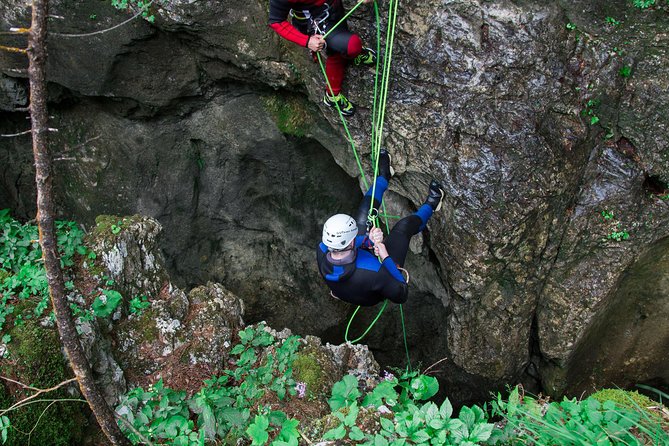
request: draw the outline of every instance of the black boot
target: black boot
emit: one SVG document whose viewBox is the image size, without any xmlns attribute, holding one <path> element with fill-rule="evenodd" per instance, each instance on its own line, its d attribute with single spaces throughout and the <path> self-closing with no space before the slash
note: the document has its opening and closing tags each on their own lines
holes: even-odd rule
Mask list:
<svg viewBox="0 0 669 446">
<path fill-rule="evenodd" d="M 425 204 L 430 205 L 435 212 L 441 210 L 442 203 L 445 193 L 440 183 L 435 180 L 432 180 L 429 187 L 428 195 L 426 199 Z"/>
<path fill-rule="evenodd" d="M 385 149 L 381 149 L 379 153 L 378 167 L 379 175 L 384 177 L 388 182 L 394 175 L 394 170 L 391 165 L 391 156 L 389 152 Z"/>
</svg>

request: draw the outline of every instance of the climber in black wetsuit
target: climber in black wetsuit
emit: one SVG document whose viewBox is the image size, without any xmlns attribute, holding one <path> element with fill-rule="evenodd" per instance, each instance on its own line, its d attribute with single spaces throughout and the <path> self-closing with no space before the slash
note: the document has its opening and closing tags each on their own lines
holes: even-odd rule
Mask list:
<svg viewBox="0 0 669 446">
<path fill-rule="evenodd" d="M 346 67 L 351 60 L 356 65 L 364 65 L 371 66 L 376 64 L 376 54 L 372 49 L 364 47 L 359 36 L 350 32 L 345 21 L 340 24 L 325 38 L 322 37 L 346 14 L 341 0 L 270 0 L 269 9 L 269 26 L 282 37 L 301 46 L 308 48 L 315 53 L 325 49 L 327 56 L 325 64 L 325 70 L 328 81 L 323 101 L 328 107 L 334 107 L 336 103 L 344 116 L 354 115 L 355 107 L 341 92 Z M 374 0 L 363 0 L 364 3 L 370 3 Z M 291 21 L 287 20 L 289 15 L 293 17 Z"/>
<path fill-rule="evenodd" d="M 402 219 L 394 226 L 384 241 L 382 229 L 374 227 L 367 235 L 367 219 L 372 199 L 372 187 L 368 190 L 359 207 L 355 219 L 345 214 L 337 214 L 328 219 L 323 228 L 322 242 L 317 251 L 317 259 L 320 272 L 335 297 L 355 305 L 372 306 L 386 299 L 396 303 L 404 303 L 408 297 L 408 286 L 398 267 L 402 267 L 405 261 L 411 237 L 424 229 L 433 212 L 440 209 L 444 193 L 439 183 L 432 180 L 425 203 L 413 214 Z M 373 200 L 374 208 L 378 208 L 392 174 L 389 154 L 383 149 L 379 156 L 379 170 Z"/>
</svg>

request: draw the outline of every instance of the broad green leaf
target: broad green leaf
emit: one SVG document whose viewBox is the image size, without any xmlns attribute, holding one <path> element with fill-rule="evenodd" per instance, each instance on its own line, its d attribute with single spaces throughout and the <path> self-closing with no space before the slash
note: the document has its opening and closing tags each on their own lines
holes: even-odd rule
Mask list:
<svg viewBox="0 0 669 446">
<path fill-rule="evenodd" d="M 261 446 L 265 444 L 269 438 L 267 431 L 268 426 L 269 428 L 269 422 L 266 416 L 260 415 L 256 415 L 252 424 L 247 428 L 246 432 L 252 440 L 252 446 Z"/>
<path fill-rule="evenodd" d="M 386 419 L 388 418 L 381 417 L 380 419 L 380 423 L 383 429 L 391 433 L 395 432 L 395 425 L 392 420 Z"/>
<path fill-rule="evenodd" d="M 396 383 L 392 381 L 383 381 L 374 388 L 374 390 L 366 395 L 361 406 L 366 407 L 371 405 L 377 408 L 385 403 L 387 406 L 392 407 L 396 405 L 398 400 L 398 394 L 395 388 Z"/>
<path fill-rule="evenodd" d="M 388 443 L 388 441 L 382 436 L 378 434 L 374 436 L 374 446 L 389 446 Z"/>
<path fill-rule="evenodd" d="M 442 418 L 446 420 L 452 417 L 453 410 L 452 406 L 448 398 L 446 398 L 440 407 L 439 411 L 441 415 Z"/>
<path fill-rule="evenodd" d="M 430 438 L 430 437 L 425 430 L 421 430 L 414 432 L 410 437 L 411 440 L 417 443 L 428 442 L 429 442 Z"/>
<path fill-rule="evenodd" d="M 365 435 L 363 431 L 358 427 L 354 425 L 349 433 L 349 438 L 352 440 L 358 441 L 364 439 Z"/>
<path fill-rule="evenodd" d="M 346 430 L 343 424 L 326 432 L 323 436 L 323 440 L 338 440 L 343 439 L 346 434 Z"/>
<path fill-rule="evenodd" d="M 349 407 L 349 413 L 343 418 L 344 425 L 350 427 L 354 425 L 358 415 L 359 411 L 359 409 L 356 403 L 355 402 L 350 406 Z"/>
<path fill-rule="evenodd" d="M 297 439 L 299 435 L 297 428 L 299 424 L 299 420 L 293 419 L 287 419 L 282 423 L 279 438 L 287 441 L 293 438 Z"/>
<path fill-rule="evenodd" d="M 474 413 L 471 409 L 466 406 L 462 406 L 460 413 L 458 418 L 470 429 L 473 427 L 476 421 L 476 417 Z"/>
<path fill-rule="evenodd" d="M 236 344 L 230 352 L 230 354 L 235 355 L 241 354 L 246 348 L 245 346 L 241 344 Z"/>
<path fill-rule="evenodd" d="M 438 391 L 439 387 L 438 382 L 436 378 L 424 375 L 420 375 L 412 380 L 410 388 L 414 399 L 419 400 L 425 400 L 430 398 L 435 395 Z"/>
<path fill-rule="evenodd" d="M 356 400 L 360 394 L 358 387 L 358 382 L 357 378 L 351 375 L 345 375 L 343 379 L 334 384 L 332 391 L 332 396 L 328 401 L 332 411 L 335 411 L 350 404 Z"/>
<path fill-rule="evenodd" d="M 494 425 L 490 423 L 480 423 L 475 426 L 472 430 L 469 437 L 472 441 L 477 442 L 485 442 L 490 438 Z"/>
</svg>

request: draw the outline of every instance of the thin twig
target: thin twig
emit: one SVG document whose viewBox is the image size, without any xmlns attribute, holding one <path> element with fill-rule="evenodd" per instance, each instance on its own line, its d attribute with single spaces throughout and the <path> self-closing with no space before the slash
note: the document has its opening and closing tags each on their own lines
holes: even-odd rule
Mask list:
<svg viewBox="0 0 669 446">
<path fill-rule="evenodd" d="M 115 413 L 116 418 L 122 421 L 127 428 L 128 428 L 139 437 L 141 441 L 149 446 L 154 446 L 154 444 L 150 441 L 135 428 L 128 420 L 121 416 L 117 413 Z"/>
<path fill-rule="evenodd" d="M 68 147 L 66 147 L 65 152 L 66 152 L 78 149 L 84 146 L 89 143 L 98 139 L 102 137 L 99 135 L 96 136 L 91 138 L 75 146 L 70 148 Z"/>
<path fill-rule="evenodd" d="M 300 430 L 298 430 L 298 432 L 303 439 L 309 444 L 313 444 L 313 442 L 306 437 L 304 433 Z"/>
<path fill-rule="evenodd" d="M 18 48 L 14 47 L 9 47 L 0 45 L 0 50 L 17 53 L 27 54 L 27 49 Z"/>
<path fill-rule="evenodd" d="M 102 34 L 111 31 L 124 25 L 130 22 L 140 16 L 145 10 L 141 10 L 137 14 L 123 22 L 120 23 L 110 28 L 90 33 L 78 34 L 67 34 L 50 32 L 49 34 L 50 36 L 67 37 L 67 38 L 72 37 L 87 37 Z"/>
<path fill-rule="evenodd" d="M 429 366 L 428 368 L 423 371 L 424 376 L 425 375 L 434 367 L 440 363 L 448 359 L 448 357 L 445 357 L 443 358 Z"/>
<path fill-rule="evenodd" d="M 28 434 L 29 438 L 31 436 L 33 432 L 36 428 L 43 415 L 45 414 L 48 409 L 58 401 L 52 401 L 52 402 L 47 405 L 47 406 L 42 412 L 35 423 L 35 424 L 31 430 Z"/>
<path fill-rule="evenodd" d="M 17 408 L 27 404 L 32 400 L 38 396 L 43 393 L 47 393 L 58 389 L 74 381 L 77 381 L 77 378 L 72 378 L 68 380 L 62 382 L 55 386 L 51 388 L 46 389 L 42 389 L 36 388 L 3 376 L 0 376 L 0 378 L 4 379 L 10 382 L 17 384 L 21 386 L 25 389 L 27 389 L 37 392 L 17 402 L 8 408 L 0 411 L 0 415 L 2 415 Z"/>
<path fill-rule="evenodd" d="M 56 399 L 43 399 L 26 401 L 29 399 L 27 398 L 22 400 L 11 407 L 7 409 L 0 410 L 0 416 L 4 415 L 10 411 L 17 410 L 21 408 L 29 405 L 34 404 L 45 402 L 76 402 L 87 403 L 87 400 L 74 398 Z"/>
<path fill-rule="evenodd" d="M 25 131 L 13 134 L 0 134 L 0 137 L 7 137 L 7 138 L 11 137 L 15 137 L 24 135 L 29 134 L 33 131 L 31 129 Z"/>
</svg>

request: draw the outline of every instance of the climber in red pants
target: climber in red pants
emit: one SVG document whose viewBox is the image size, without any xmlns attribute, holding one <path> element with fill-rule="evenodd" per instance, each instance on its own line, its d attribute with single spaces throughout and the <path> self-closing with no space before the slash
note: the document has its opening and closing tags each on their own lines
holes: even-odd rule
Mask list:
<svg viewBox="0 0 669 446">
<path fill-rule="evenodd" d="M 326 49 L 327 57 L 325 67 L 326 74 L 329 84 L 326 89 L 323 101 L 327 106 L 334 107 L 337 103 L 343 115 L 350 116 L 354 114 L 355 106 L 341 92 L 346 67 L 351 60 L 357 65 L 376 65 L 376 54 L 372 49 L 364 47 L 359 36 L 350 32 L 345 21 L 339 24 L 324 40 L 323 36 L 346 14 L 341 0 L 270 0 L 269 11 L 269 26 L 283 38 L 316 52 Z M 375 0 L 361 0 L 365 3 L 370 3 Z M 293 17 L 289 23 L 288 16 Z"/>
</svg>

